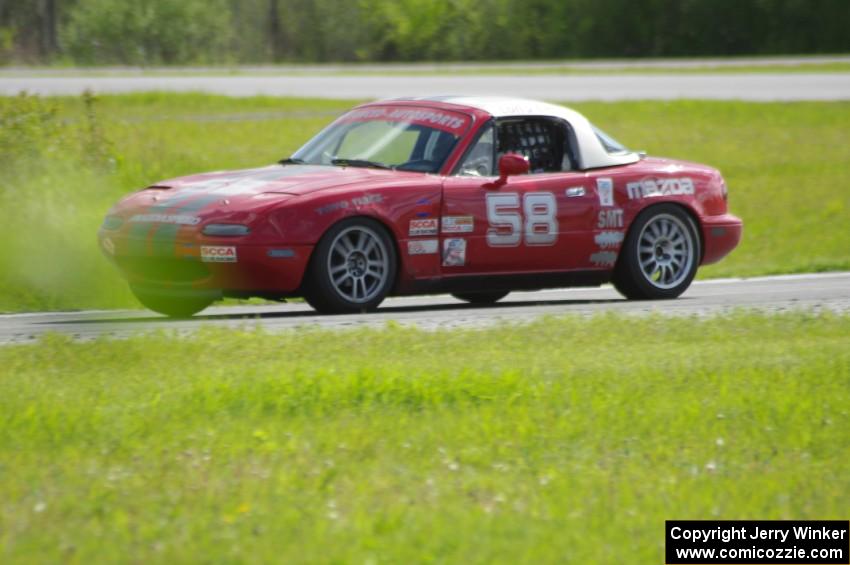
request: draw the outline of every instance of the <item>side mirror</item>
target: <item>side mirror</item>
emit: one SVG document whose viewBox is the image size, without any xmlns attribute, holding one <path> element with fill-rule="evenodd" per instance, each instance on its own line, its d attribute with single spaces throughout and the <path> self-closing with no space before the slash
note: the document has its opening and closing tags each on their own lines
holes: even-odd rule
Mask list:
<svg viewBox="0 0 850 565">
<path fill-rule="evenodd" d="M 498 163 L 499 175 L 500 175 L 496 185 L 500 186 L 506 184 L 508 176 L 527 174 L 530 169 L 529 160 L 525 157 L 515 153 L 508 153 L 501 156 Z"/>
</svg>

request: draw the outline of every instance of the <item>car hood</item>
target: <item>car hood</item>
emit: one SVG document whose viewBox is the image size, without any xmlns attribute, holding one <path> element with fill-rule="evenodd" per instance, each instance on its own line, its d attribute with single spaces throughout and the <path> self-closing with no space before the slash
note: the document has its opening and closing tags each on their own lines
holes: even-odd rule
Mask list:
<svg viewBox="0 0 850 565">
<path fill-rule="evenodd" d="M 226 197 L 272 193 L 303 195 L 322 190 L 375 181 L 379 182 L 400 177 L 404 178 L 417 174 L 378 169 L 332 166 L 298 165 L 273 165 L 268 167 L 231 171 L 223 171 L 179 177 L 158 183 L 150 188 L 168 189 L 170 194 L 179 194 L 189 192 L 200 194 L 214 194 Z"/>
<path fill-rule="evenodd" d="M 423 183 L 423 173 L 352 167 L 302 165 L 273 165 L 268 167 L 231 171 L 223 171 L 179 177 L 156 183 L 122 200 L 110 213 L 142 213 L 149 221 L 160 221 L 157 216 L 189 213 L 207 217 L 218 213 L 255 212 L 289 198 L 323 192 L 340 191 L 345 192 L 392 186 Z"/>
</svg>

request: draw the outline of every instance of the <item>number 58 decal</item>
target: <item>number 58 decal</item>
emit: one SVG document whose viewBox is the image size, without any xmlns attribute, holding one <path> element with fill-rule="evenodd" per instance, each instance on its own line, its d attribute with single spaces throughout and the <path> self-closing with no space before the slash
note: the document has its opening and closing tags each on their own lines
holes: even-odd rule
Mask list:
<svg viewBox="0 0 850 565">
<path fill-rule="evenodd" d="M 519 246 L 524 236 L 525 245 L 538 246 L 553 245 L 558 239 L 557 204 L 554 194 L 547 192 L 525 193 L 522 200 L 522 211 L 520 211 L 520 198 L 518 193 L 487 194 L 486 202 L 488 223 L 487 242 L 489 246 Z"/>
</svg>

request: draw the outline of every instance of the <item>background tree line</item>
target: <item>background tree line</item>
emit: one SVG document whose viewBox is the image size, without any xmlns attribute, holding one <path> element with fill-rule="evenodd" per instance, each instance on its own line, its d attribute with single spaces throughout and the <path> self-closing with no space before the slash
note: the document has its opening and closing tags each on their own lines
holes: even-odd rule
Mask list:
<svg viewBox="0 0 850 565">
<path fill-rule="evenodd" d="M 414 61 L 548 59 L 603 57 L 693 56 L 802 53 L 840 53 L 850 51 L 850 0 L 253 0 L 0 0 L 0 63 L 128 64 L 137 65 L 350 61 Z"/>
</svg>

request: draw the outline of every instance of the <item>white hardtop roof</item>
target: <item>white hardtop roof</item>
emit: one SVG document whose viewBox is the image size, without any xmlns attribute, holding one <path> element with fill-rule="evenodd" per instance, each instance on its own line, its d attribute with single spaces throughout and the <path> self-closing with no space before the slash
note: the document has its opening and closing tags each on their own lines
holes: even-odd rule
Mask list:
<svg viewBox="0 0 850 565">
<path fill-rule="evenodd" d="M 407 98 L 401 100 L 441 102 L 480 109 L 497 118 L 520 116 L 539 116 L 559 118 L 568 122 L 573 129 L 578 144 L 580 167 L 584 169 L 607 167 L 637 162 L 640 158 L 638 154 L 633 152 L 608 153 L 588 120 L 579 112 L 559 105 L 533 100 L 519 98 L 490 96 L 437 96 L 433 97 Z"/>
<path fill-rule="evenodd" d="M 443 97 L 429 98 L 428 100 L 438 101 L 477 108 L 489 113 L 495 117 L 502 117 L 539 115 L 584 120 L 583 116 L 577 112 L 565 107 L 540 101 L 510 97 L 486 96 L 455 96 L 453 97 Z"/>
</svg>

